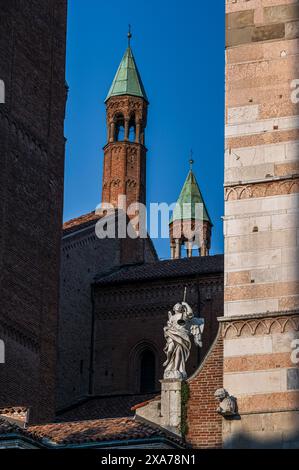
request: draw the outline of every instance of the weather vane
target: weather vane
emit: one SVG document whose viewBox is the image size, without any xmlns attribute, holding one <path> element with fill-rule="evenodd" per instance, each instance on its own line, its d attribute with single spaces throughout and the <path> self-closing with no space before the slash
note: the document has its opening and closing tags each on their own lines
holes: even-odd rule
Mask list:
<svg viewBox="0 0 299 470">
<path fill-rule="evenodd" d="M 132 37 L 131 28 L 131 24 L 129 24 L 128 27 L 128 35 L 127 33 L 128 41 L 128 46 L 130 46 L 130 41 Z"/>
</svg>

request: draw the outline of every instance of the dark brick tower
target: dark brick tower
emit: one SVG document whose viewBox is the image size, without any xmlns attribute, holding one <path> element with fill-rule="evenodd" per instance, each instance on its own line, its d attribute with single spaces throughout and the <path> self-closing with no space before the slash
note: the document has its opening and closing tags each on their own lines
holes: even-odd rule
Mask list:
<svg viewBox="0 0 299 470">
<path fill-rule="evenodd" d="M 118 197 L 124 194 L 127 198 L 127 207 L 131 204 L 137 202 L 145 203 L 146 165 L 145 129 L 146 125 L 148 101 L 130 45 L 131 34 L 129 32 L 129 43 L 106 99 L 107 125 L 108 142 L 104 148 L 104 166 L 102 199 L 103 203 L 111 203 L 114 207 L 118 207 Z"/>
<path fill-rule="evenodd" d="M 59 264 L 61 237 L 64 167 L 64 150 L 65 142 L 63 133 L 66 97 L 65 74 L 66 19 L 67 11 L 66 0 L 0 0 L 0 78 L 4 80 L 6 91 L 5 104 L 0 104 L 0 157 L 1 161 L 0 184 L 0 291 L 1 300 L 0 321 L 0 339 L 5 342 L 6 363 L 0 365 L 0 407 L 15 406 L 31 407 L 30 417 L 32 422 L 48 421 L 54 417 L 55 376 L 58 304 Z"/>
</svg>

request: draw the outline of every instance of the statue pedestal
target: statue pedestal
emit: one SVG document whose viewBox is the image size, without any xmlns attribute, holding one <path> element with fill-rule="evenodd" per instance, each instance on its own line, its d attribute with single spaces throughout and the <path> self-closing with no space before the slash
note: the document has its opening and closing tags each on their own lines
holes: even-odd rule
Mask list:
<svg viewBox="0 0 299 470">
<path fill-rule="evenodd" d="M 181 399 L 182 381 L 177 379 L 164 379 L 160 381 L 161 383 L 161 425 L 170 431 L 176 434 L 181 435 Z"/>
</svg>

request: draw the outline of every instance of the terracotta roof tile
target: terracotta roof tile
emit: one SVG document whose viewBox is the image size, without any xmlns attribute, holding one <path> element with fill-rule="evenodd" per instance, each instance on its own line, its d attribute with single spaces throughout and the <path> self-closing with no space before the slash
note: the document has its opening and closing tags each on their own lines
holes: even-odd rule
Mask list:
<svg viewBox="0 0 299 470">
<path fill-rule="evenodd" d="M 82 215 L 76 218 L 74 218 L 68 221 L 63 224 L 63 230 L 64 234 L 70 233 L 79 229 L 85 228 L 89 225 L 93 225 L 94 222 L 101 218 L 101 214 L 96 214 L 94 210 L 92 212 Z"/>
<path fill-rule="evenodd" d="M 120 440 L 141 439 L 162 436 L 166 435 L 160 429 L 136 420 L 132 418 L 123 418 L 105 419 L 97 420 L 81 421 L 30 426 L 27 428 L 27 432 L 33 437 L 39 440 L 44 439 L 59 444 L 77 444 L 91 442 L 98 442 Z"/>
<path fill-rule="evenodd" d="M 121 418 L 102 419 L 59 423 L 54 423 L 42 425 L 32 425 L 24 429 L 0 417 L 0 441 L 9 439 L 10 437 L 18 435 L 20 439 L 30 439 L 31 443 L 35 442 L 38 447 L 46 447 L 50 448 L 57 445 L 64 446 L 72 445 L 73 446 L 84 444 L 101 443 L 112 441 L 131 441 L 137 439 L 166 439 L 175 443 L 176 445 L 183 446 L 184 444 L 178 437 L 151 424 L 137 419 L 127 417 Z"/>
<path fill-rule="evenodd" d="M 131 411 L 133 412 L 140 408 L 144 407 L 150 403 L 152 402 L 161 400 L 161 395 L 158 395 L 153 398 L 137 404 L 131 407 Z"/>
</svg>

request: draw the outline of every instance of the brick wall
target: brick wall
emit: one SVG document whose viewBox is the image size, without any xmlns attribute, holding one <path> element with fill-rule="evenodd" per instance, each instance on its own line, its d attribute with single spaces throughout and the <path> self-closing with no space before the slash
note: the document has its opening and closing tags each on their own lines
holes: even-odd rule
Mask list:
<svg viewBox="0 0 299 470">
<path fill-rule="evenodd" d="M 118 268 L 120 261 L 120 242 L 116 239 L 99 240 L 95 234 L 94 225 L 81 232 L 72 234 L 63 238 L 62 245 L 61 284 L 59 327 L 59 367 L 57 397 L 57 404 L 58 408 L 66 406 L 87 395 L 89 391 L 89 380 L 92 326 L 92 300 L 91 285 L 96 274 Z"/>
<path fill-rule="evenodd" d="M 133 262 L 136 257 L 136 253 L 140 255 L 140 260 L 150 262 L 156 259 L 156 254 L 149 240 L 129 240 L 129 249 L 126 245 L 126 239 L 97 239 L 95 232 L 95 226 L 93 222 L 86 227 L 78 226 L 76 230 L 71 233 L 65 231 L 62 242 L 59 333 L 58 379 L 57 392 L 57 405 L 58 409 L 64 408 L 89 394 L 92 385 L 90 381 L 91 365 L 93 326 L 93 299 L 92 284 L 96 275 L 100 276 L 117 270 L 125 262 Z M 98 338 L 99 347 L 106 347 L 108 352 L 118 343 L 109 332 L 108 337 Z M 122 326 L 122 332 L 128 328 L 128 324 Z M 67 226 L 73 222 L 64 224 Z M 114 317 L 117 318 L 117 311 Z"/>
<path fill-rule="evenodd" d="M 197 372 L 188 380 L 190 395 L 187 406 L 187 413 L 188 433 L 185 440 L 195 448 L 222 448 L 222 425 L 223 417 L 216 412 L 217 404 L 214 394 L 217 389 L 223 387 L 223 342 L 220 327 L 217 336 L 213 344 L 204 361 Z"/>
<path fill-rule="evenodd" d="M 6 363 L 0 366 L 0 406 L 32 406 L 30 417 L 33 421 L 50 420 L 54 412 L 56 345 L 58 308 L 59 263 L 62 214 L 65 141 L 63 131 L 66 98 L 65 77 L 66 0 L 43 0 L 13 1 L 1 0 L 0 36 L 0 77 L 6 84 L 6 103 L 0 105 L 0 159 L 1 163 L 0 182 L 0 294 L 1 298 L 0 317 L 0 338 L 6 342 Z"/>
</svg>

